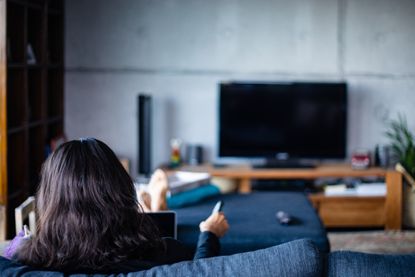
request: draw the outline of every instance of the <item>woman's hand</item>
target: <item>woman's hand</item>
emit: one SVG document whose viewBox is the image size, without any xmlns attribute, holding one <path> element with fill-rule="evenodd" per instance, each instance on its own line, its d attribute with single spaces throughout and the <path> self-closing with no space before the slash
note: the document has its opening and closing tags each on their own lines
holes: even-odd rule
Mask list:
<svg viewBox="0 0 415 277">
<path fill-rule="evenodd" d="M 215 234 L 219 238 L 225 235 L 229 228 L 229 225 L 223 212 L 216 212 L 209 216 L 206 220 L 201 222 L 199 226 L 201 232 L 208 231 L 209 231 Z"/>
</svg>

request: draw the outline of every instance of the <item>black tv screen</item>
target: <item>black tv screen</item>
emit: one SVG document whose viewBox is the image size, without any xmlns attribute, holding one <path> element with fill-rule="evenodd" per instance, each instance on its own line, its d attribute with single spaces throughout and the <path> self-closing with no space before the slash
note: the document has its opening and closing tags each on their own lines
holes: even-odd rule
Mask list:
<svg viewBox="0 0 415 277">
<path fill-rule="evenodd" d="M 346 148 L 347 108 L 347 85 L 343 83 L 316 83 L 297 82 L 293 83 L 220 83 L 219 134 L 219 157 L 253 157 L 266 158 L 287 157 L 291 158 L 336 159 L 345 158 Z"/>
</svg>

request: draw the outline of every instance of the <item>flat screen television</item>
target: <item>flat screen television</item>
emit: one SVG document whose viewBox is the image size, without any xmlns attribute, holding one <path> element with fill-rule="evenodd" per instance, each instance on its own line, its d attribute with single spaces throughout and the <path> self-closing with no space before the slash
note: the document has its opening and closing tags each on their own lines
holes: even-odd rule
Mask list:
<svg viewBox="0 0 415 277">
<path fill-rule="evenodd" d="M 282 159 L 345 159 L 346 151 L 347 109 L 347 83 L 297 82 L 291 83 L 220 83 L 219 110 L 219 157 Z"/>
</svg>

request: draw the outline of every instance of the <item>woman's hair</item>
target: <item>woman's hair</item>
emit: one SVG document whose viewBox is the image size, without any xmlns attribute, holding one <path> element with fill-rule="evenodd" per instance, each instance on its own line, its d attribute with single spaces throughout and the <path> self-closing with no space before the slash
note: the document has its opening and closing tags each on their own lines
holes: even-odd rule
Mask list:
<svg viewBox="0 0 415 277">
<path fill-rule="evenodd" d="M 150 259 L 163 250 L 163 243 L 155 226 L 143 212 L 137 201 L 133 182 L 111 149 L 101 141 L 90 138 L 66 142 L 53 152 L 43 165 L 39 187 L 36 196 L 36 208 L 38 217 L 36 235 L 21 246 L 16 256 L 19 261 L 32 266 L 49 268 L 57 270 L 103 270 L 129 259 Z"/>
</svg>

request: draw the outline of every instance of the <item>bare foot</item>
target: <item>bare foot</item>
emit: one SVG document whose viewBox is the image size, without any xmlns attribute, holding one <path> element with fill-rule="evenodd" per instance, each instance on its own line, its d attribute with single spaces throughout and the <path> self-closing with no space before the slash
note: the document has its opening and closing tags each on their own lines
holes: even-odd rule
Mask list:
<svg viewBox="0 0 415 277">
<path fill-rule="evenodd" d="M 151 178 L 147 188 L 149 194 L 151 198 L 151 211 L 155 212 L 160 211 L 167 210 L 167 204 L 166 197 L 168 189 L 168 178 L 166 174 L 163 170 L 159 169 L 157 169 L 153 174 Z"/>
<path fill-rule="evenodd" d="M 140 189 L 137 193 L 138 201 L 144 212 L 151 212 L 151 197 L 149 193 L 143 189 Z"/>
</svg>

